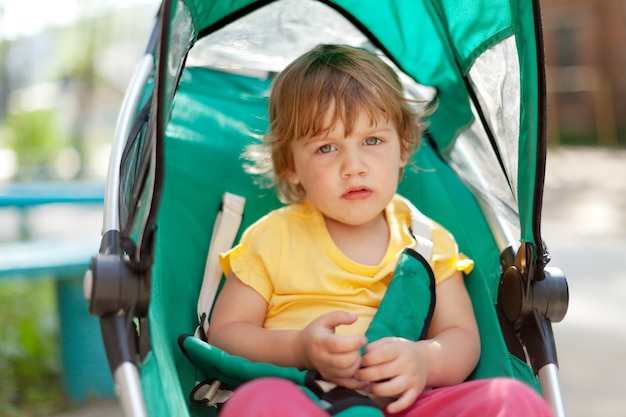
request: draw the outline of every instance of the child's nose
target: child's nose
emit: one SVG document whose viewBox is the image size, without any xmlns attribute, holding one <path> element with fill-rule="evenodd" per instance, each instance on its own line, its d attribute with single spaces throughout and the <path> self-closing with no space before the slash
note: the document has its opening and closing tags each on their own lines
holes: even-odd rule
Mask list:
<svg viewBox="0 0 626 417">
<path fill-rule="evenodd" d="M 365 175 L 367 171 L 365 162 L 364 161 L 358 150 L 354 150 L 346 149 L 344 153 L 342 173 L 345 178 L 348 178 L 352 176 Z"/>
</svg>

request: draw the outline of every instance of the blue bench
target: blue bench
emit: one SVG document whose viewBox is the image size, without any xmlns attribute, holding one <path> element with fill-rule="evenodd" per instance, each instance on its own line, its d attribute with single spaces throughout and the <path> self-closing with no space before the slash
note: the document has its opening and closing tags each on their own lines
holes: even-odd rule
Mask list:
<svg viewBox="0 0 626 417">
<path fill-rule="evenodd" d="M 43 204 L 62 203 L 82 204 L 89 203 L 102 204 L 104 200 L 104 183 L 97 181 L 45 181 L 41 182 L 31 182 L 0 184 L 0 207 L 11 207 L 25 208 Z"/>
<path fill-rule="evenodd" d="M 60 331 L 61 352 L 65 390 L 73 401 L 82 402 L 91 397 L 105 398 L 114 396 L 114 389 L 103 346 L 98 319 L 89 315 L 87 303 L 83 296 L 82 279 L 91 259 L 98 251 L 100 235 L 42 240 L 32 240 L 26 232 L 19 240 L 0 244 L 0 285 L 15 280 L 35 280 L 51 279 L 56 282 Z M 103 182 L 70 181 L 66 182 L 47 182 L 0 184 L 0 208 L 16 208 L 25 213 L 32 209 L 43 205 L 58 204 L 102 206 L 104 199 L 104 186 Z"/>
</svg>

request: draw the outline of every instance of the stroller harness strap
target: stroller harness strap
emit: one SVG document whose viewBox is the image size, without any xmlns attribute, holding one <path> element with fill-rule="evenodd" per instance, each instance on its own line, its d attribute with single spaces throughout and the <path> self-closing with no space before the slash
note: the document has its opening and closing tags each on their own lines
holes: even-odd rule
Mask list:
<svg viewBox="0 0 626 417">
<path fill-rule="evenodd" d="M 341 388 L 320 380 L 316 371 L 302 370 L 292 367 L 283 367 L 267 363 L 253 362 L 245 358 L 230 354 L 192 335 L 181 335 L 178 340 L 179 346 L 186 356 L 207 378 L 198 384 L 192 393 L 192 401 L 218 407 L 230 397 L 230 393 L 222 390 L 232 390 L 250 380 L 265 377 L 280 377 L 291 381 L 299 386 L 329 414 L 342 417 L 361 416 L 365 407 L 376 413 L 372 415 L 382 416 L 382 413 L 371 399 L 361 393 Z M 432 270 L 424 258 L 413 249 L 407 248 L 403 253 L 382 301 L 366 333 L 369 342 L 388 336 L 395 336 L 417 341 L 426 337 L 435 307 L 435 282 Z M 209 396 L 198 395 L 201 388 L 206 389 Z"/>
<path fill-rule="evenodd" d="M 321 381 L 318 372 L 278 366 L 272 364 L 252 362 L 245 358 L 233 355 L 207 343 L 208 317 L 217 293 L 222 274 L 218 260 L 219 254 L 231 248 L 240 226 L 246 198 L 229 193 L 224 193 L 222 205 L 216 219 L 206 262 L 203 281 L 198 304 L 199 325 L 194 335 L 184 334 L 179 337 L 179 346 L 186 356 L 207 378 L 197 383 L 191 394 L 192 402 L 218 407 L 230 397 L 233 389 L 250 380 L 265 377 L 277 377 L 289 380 L 298 385 L 326 411 L 331 415 L 343 417 L 362 416 L 364 411 L 369 415 L 383 416 L 374 402 L 365 395 Z M 366 333 L 369 342 L 388 336 L 401 337 L 416 341 L 426 337 L 435 306 L 435 281 L 433 272 L 428 262 L 432 254 L 432 234 L 429 221 L 409 200 L 402 198 L 411 212 L 411 230 L 417 242 L 417 249 L 406 248 L 403 252 L 386 292 Z"/>
<path fill-rule="evenodd" d="M 245 198 L 237 195 L 226 192 L 223 195 L 223 199 L 221 207 L 216 217 L 208 252 L 202 285 L 198 301 L 198 315 L 200 323 L 196 332 L 198 336 L 205 340 L 208 329 L 208 318 L 217 293 L 222 274 L 218 259 L 219 253 L 224 252 L 231 248 L 240 226 L 245 204 Z"/>
<path fill-rule="evenodd" d="M 222 203 L 215 221 L 206 261 L 203 279 L 197 307 L 199 325 L 196 331 L 196 336 L 206 341 L 209 324 L 209 315 L 216 297 L 222 274 L 218 259 L 220 253 L 225 252 L 231 248 L 240 227 L 246 201 L 244 197 L 226 192 L 222 195 Z M 433 247 L 431 226 L 428 218 L 424 215 L 406 198 L 399 197 L 409 209 L 411 218 L 411 231 L 417 243 L 417 253 L 427 261 L 431 259 Z"/>
<path fill-rule="evenodd" d="M 416 251 L 428 262 L 431 258 L 433 249 L 432 232 L 430 220 L 423 214 L 407 199 L 405 197 L 399 196 L 404 203 L 409 208 L 411 220 L 411 232 L 417 243 L 417 247 Z"/>
</svg>

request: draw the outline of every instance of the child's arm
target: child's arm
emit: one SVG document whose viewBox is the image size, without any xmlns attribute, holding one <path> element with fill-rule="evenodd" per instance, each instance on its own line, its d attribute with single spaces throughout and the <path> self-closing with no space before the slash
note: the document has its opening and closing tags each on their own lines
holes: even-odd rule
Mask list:
<svg viewBox="0 0 626 417">
<path fill-rule="evenodd" d="M 395 413 L 411 405 L 424 388 L 452 385 L 464 381 L 477 364 L 480 354 L 480 340 L 471 302 L 465 287 L 462 274 L 458 272 L 436 287 L 436 305 L 427 340 L 414 342 L 398 338 L 384 338 L 368 345 L 362 361 L 363 367 L 355 375 L 357 379 L 370 382 L 369 388 L 372 393 L 380 397 L 394 397 L 398 399 L 388 406 L 387 412 Z"/>
<path fill-rule="evenodd" d="M 294 367 L 301 369 L 317 369 L 326 379 L 350 388 L 361 388 L 364 384 L 354 380 L 353 375 L 360 365 L 360 349 L 366 341 L 364 336 L 345 337 L 334 334 L 335 326 L 348 325 L 356 321 L 356 316 L 340 311 L 332 312 L 314 319 L 302 331 L 294 330 L 268 330 L 263 328 L 268 305 L 267 301 L 251 287 L 245 284 L 232 273 L 226 281 L 214 307 L 208 334 L 208 342 L 232 354 L 244 357 L 252 361 L 271 363 L 281 366 Z"/>
</svg>

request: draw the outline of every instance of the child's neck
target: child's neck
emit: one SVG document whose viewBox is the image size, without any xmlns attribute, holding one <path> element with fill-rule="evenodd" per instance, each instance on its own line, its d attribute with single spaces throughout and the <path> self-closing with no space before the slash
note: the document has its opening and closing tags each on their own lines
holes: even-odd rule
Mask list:
<svg viewBox="0 0 626 417">
<path fill-rule="evenodd" d="M 387 251 L 389 242 L 389 230 L 384 212 L 374 220 L 365 224 L 359 225 L 351 225 L 339 222 L 325 217 L 325 221 L 327 229 L 336 246 L 349 258 L 355 262 L 366 265 L 378 265 L 383 259 Z"/>
</svg>

